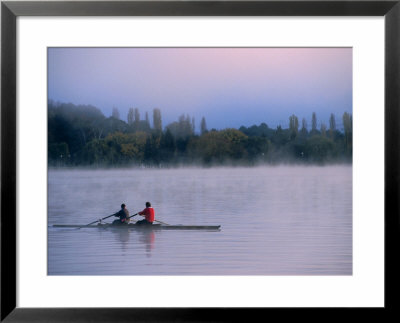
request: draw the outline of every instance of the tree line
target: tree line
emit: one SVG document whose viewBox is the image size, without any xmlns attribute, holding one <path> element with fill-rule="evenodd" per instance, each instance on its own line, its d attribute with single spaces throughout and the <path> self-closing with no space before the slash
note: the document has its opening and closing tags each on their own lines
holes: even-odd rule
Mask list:
<svg viewBox="0 0 400 323">
<path fill-rule="evenodd" d="M 167 167 L 179 165 L 251 165 L 285 163 L 318 164 L 352 162 L 352 115 L 346 112 L 342 115 L 343 131 L 337 129 L 335 116 L 331 114 L 328 127 L 323 121 L 317 129 L 317 115 L 313 112 L 310 130 L 304 117 L 300 125 L 298 117 L 294 115 L 289 116 L 289 126 L 285 129 L 281 126 L 271 128 L 265 123 L 248 127 L 242 126 L 238 129 L 230 128 L 219 130 L 214 129 L 208 130 L 206 120 L 202 118 L 199 131 L 196 131 L 194 118 L 184 113 L 177 120 L 163 127 L 160 109 L 152 109 L 152 124 L 148 112 L 142 119 L 139 109 L 130 108 L 125 121 L 121 120 L 118 109 L 114 108 L 111 116 L 107 117 L 95 106 L 67 104 L 48 101 L 48 162 L 50 166 L 126 166 Z"/>
</svg>

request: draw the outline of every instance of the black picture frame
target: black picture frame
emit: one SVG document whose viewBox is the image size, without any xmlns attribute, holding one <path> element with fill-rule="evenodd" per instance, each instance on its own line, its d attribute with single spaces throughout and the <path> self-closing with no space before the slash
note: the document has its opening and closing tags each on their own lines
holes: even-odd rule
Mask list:
<svg viewBox="0 0 400 323">
<path fill-rule="evenodd" d="M 399 144 L 400 76 L 400 0 L 390 1 L 385 0 L 373 1 L 337 1 L 327 0 L 305 1 L 263 1 L 81 1 L 75 2 L 45 1 L 41 2 L 5 1 L 1 3 L 1 321 L 10 322 L 135 322 L 179 322 L 200 321 L 227 322 L 264 319 L 266 309 L 244 308 L 122 308 L 17 308 L 16 273 L 17 269 L 16 252 L 17 161 L 16 150 L 16 103 L 16 19 L 20 16 L 384 16 L 385 20 L 385 189 L 385 307 L 367 311 L 369 317 L 385 315 L 397 310 L 397 298 L 399 283 L 399 268 L 397 260 L 399 253 L 399 232 L 400 227 L 399 212 L 400 196 L 399 192 L 400 164 Z M 310 319 L 308 309 L 289 309 L 269 309 L 281 316 L 285 310 L 297 311 L 298 319 L 302 316 Z M 330 318 L 341 317 L 343 313 L 338 314 L 330 309 L 326 309 Z M 344 309 L 347 316 L 351 309 Z"/>
</svg>

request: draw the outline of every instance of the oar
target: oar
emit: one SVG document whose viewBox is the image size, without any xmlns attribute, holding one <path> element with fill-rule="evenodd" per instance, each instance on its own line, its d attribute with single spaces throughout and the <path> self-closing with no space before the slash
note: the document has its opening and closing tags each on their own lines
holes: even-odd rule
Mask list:
<svg viewBox="0 0 400 323">
<path fill-rule="evenodd" d="M 153 221 L 166 225 L 171 225 L 164 222 L 156 220 Z M 141 215 L 139 216 L 146 217 L 142 215 Z M 138 213 L 137 212 L 137 214 L 138 214 Z"/>
<path fill-rule="evenodd" d="M 129 219 L 139 214 L 137 213 L 135 214 L 134 214 L 128 217 L 128 219 Z"/>
<path fill-rule="evenodd" d="M 98 220 L 92 222 L 84 226 L 88 226 L 95 223 L 106 219 L 110 217 L 115 216 L 116 213 L 115 213 L 111 215 L 110 215 Z"/>
<path fill-rule="evenodd" d="M 116 215 L 116 213 L 113 214 L 98 220 L 92 222 L 84 226 L 88 226 L 97 222 L 104 220 L 108 218 Z M 138 213 L 135 214 L 130 216 L 129 215 L 128 219 L 133 217 L 137 215 Z"/>
</svg>

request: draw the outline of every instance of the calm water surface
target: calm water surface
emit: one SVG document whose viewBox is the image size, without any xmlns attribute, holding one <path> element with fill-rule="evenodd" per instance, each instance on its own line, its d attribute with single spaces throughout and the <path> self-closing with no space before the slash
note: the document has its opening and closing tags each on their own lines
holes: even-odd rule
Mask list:
<svg viewBox="0 0 400 323">
<path fill-rule="evenodd" d="M 125 203 L 131 214 L 143 209 L 145 201 L 151 201 L 156 211 L 156 219 L 171 224 L 204 225 L 221 225 L 221 232 L 187 231 L 157 231 L 149 232 L 107 229 L 62 229 L 48 227 L 48 275 L 352 275 L 352 166 L 303 167 L 281 166 L 251 168 L 169 169 L 67 170 L 50 170 L 48 175 L 49 205 L 48 224 L 85 224 L 118 211 L 121 203 Z"/>
</svg>

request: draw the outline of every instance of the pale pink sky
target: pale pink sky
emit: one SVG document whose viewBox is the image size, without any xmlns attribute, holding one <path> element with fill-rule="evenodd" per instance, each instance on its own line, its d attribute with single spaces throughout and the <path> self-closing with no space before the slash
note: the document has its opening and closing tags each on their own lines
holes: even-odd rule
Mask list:
<svg viewBox="0 0 400 323">
<path fill-rule="evenodd" d="M 294 114 L 310 121 L 312 112 L 317 112 L 318 121 L 328 123 L 330 113 L 335 113 L 339 124 L 343 112 L 352 112 L 352 48 L 50 48 L 48 52 L 49 99 L 77 104 L 91 104 L 101 109 L 106 116 L 110 116 L 113 106 L 120 110 L 121 118 L 125 119 L 129 108 L 139 108 L 143 117 L 146 111 L 151 115 L 152 108 L 157 107 L 161 109 L 164 125 L 175 120 L 183 113 L 193 116 L 199 123 L 202 116 L 206 117 L 208 126 L 217 128 L 249 126 L 263 122 L 274 128 L 279 124 L 286 126 L 290 115 Z"/>
</svg>

